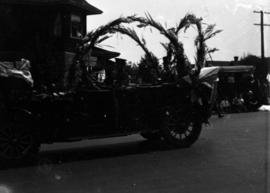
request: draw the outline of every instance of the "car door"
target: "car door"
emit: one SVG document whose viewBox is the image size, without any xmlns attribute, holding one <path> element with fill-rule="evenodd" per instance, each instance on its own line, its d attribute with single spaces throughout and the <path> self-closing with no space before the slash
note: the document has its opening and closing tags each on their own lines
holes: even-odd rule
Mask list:
<svg viewBox="0 0 270 193">
<path fill-rule="evenodd" d="M 74 98 L 74 102 L 70 119 L 70 125 L 73 129 L 73 133 L 78 136 L 85 137 L 93 137 L 101 135 L 106 135 L 114 133 L 116 128 L 116 103 L 114 99 L 114 94 L 113 90 L 105 89 L 101 90 L 82 90 L 75 93 Z"/>
</svg>

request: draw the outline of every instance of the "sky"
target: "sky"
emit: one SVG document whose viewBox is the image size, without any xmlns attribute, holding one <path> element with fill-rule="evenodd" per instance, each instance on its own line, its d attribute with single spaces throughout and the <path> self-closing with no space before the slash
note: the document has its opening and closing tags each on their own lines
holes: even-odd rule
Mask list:
<svg viewBox="0 0 270 193">
<path fill-rule="evenodd" d="M 101 15 L 92 15 L 87 17 L 87 27 L 88 31 L 95 29 L 99 26 L 119 17 L 133 15 L 143 16 L 148 12 L 154 18 L 169 28 L 174 26 L 188 13 L 193 13 L 198 17 L 202 17 L 207 24 L 216 24 L 216 29 L 223 29 L 222 33 L 209 40 L 206 44 L 211 48 L 217 48 L 220 50 L 212 54 L 212 60 L 233 60 L 234 56 L 242 57 L 249 54 L 260 56 L 261 52 L 260 33 L 260 27 L 253 24 L 260 23 L 260 14 L 253 13 L 254 10 L 262 10 L 270 12 L 270 1 L 266 0 L 176 0 L 136 0 L 131 1 L 127 0 L 87 0 L 89 3 L 103 11 Z M 122 35 L 114 35 L 109 39 L 102 43 L 102 48 L 122 53 L 120 57 L 133 62 L 138 62 L 144 53 L 131 39 Z M 160 34 L 156 30 L 145 29 L 143 30 L 138 30 L 138 34 L 146 39 L 147 46 L 160 60 L 165 54 L 164 48 L 159 43 L 168 41 Z M 184 43 L 185 52 L 191 62 L 193 62 L 195 54 L 194 39 L 196 32 L 192 27 L 185 33 L 180 33 L 180 40 Z M 265 37 L 265 56 L 270 57 L 270 27 L 264 27 Z M 270 14 L 264 14 L 264 18 L 265 24 L 270 24 Z"/>
</svg>

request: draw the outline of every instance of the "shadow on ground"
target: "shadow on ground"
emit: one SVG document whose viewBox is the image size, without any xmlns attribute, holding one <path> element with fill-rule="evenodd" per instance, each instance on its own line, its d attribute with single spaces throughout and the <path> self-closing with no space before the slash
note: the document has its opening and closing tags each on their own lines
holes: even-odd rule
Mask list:
<svg viewBox="0 0 270 193">
<path fill-rule="evenodd" d="M 3 170 L 14 168 L 27 167 L 40 165 L 55 164 L 59 164 L 71 162 L 89 160 L 96 159 L 113 157 L 129 155 L 134 154 L 141 154 L 158 151 L 163 151 L 173 149 L 160 140 L 151 141 L 145 140 L 139 141 L 133 141 L 110 144 L 89 146 L 83 147 L 78 147 L 66 149 L 56 150 L 52 150 L 41 152 L 36 156 L 32 157 L 30 161 L 21 162 L 5 163 L 1 163 L 0 169 Z"/>
</svg>

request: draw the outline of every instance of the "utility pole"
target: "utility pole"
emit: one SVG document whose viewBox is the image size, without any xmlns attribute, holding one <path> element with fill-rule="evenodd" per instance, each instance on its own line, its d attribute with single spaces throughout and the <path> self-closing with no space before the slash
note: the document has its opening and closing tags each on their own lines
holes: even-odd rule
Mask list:
<svg viewBox="0 0 270 193">
<path fill-rule="evenodd" d="M 260 24 L 253 24 L 259 26 L 260 26 L 261 30 L 261 58 L 263 59 L 265 58 L 264 51 L 264 27 L 266 26 L 270 26 L 270 24 L 264 24 L 264 14 L 270 14 L 270 12 L 265 12 L 261 10 L 262 11 L 254 11 L 254 13 L 259 13 L 260 15 L 261 20 Z"/>
<path fill-rule="evenodd" d="M 261 60 L 260 71 L 256 71 L 261 73 L 259 74 L 263 74 L 261 78 L 258 79 L 258 83 L 261 85 L 265 82 L 268 69 L 268 64 L 265 60 L 264 47 L 264 27 L 267 26 L 268 26 L 269 28 L 270 24 L 264 24 L 264 14 L 270 14 L 270 12 L 266 12 L 261 10 L 262 11 L 254 11 L 254 13 L 259 13 L 260 15 L 260 20 L 261 20 L 260 24 L 253 24 L 261 27 Z M 270 97 L 269 88 L 269 83 L 267 83 L 266 89 L 264 86 L 259 86 L 263 97 L 263 95 L 267 97 L 267 101 Z M 270 170 L 270 161 L 267 166 L 266 164 L 266 171 L 268 171 L 268 173 L 267 180 L 270 180 L 270 173 L 268 170 L 268 167 Z M 270 184 L 269 185 L 267 181 L 266 190 L 270 190 Z M 270 159 L 270 154 L 268 154 L 268 158 Z M 264 74 L 266 72 L 265 76 L 264 78 Z M 269 131 L 269 135 L 270 137 L 270 133 Z M 258 67 L 260 66 L 256 66 Z M 258 69 L 260 68 L 256 68 Z"/>
</svg>

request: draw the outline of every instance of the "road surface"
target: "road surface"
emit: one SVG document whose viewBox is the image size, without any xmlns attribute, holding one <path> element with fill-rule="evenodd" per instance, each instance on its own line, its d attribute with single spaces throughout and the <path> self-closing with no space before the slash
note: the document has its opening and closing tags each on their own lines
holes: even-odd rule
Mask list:
<svg viewBox="0 0 270 193">
<path fill-rule="evenodd" d="M 0 170 L 0 193 L 183 193 L 267 193 L 267 188 L 268 140 L 268 125 L 269 113 L 262 112 L 249 113 L 226 115 L 220 120 L 214 116 L 211 120 L 211 125 L 204 127 L 201 137 L 191 148 L 183 149 L 169 149 L 160 142 L 147 142 L 137 134 L 128 137 L 103 139 L 63 144 L 43 145 L 39 164 L 27 166 L 8 168 Z"/>
</svg>

